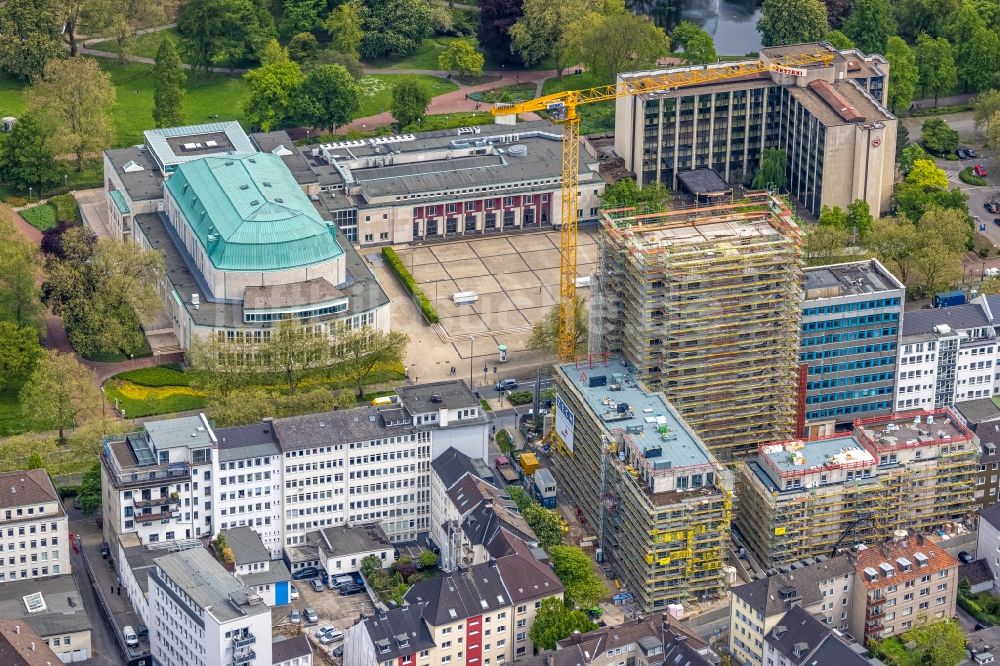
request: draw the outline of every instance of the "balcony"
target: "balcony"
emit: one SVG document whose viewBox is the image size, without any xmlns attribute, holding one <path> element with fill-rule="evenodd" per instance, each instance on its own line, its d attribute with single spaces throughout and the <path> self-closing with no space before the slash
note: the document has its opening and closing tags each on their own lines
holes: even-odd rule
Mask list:
<svg viewBox="0 0 1000 666">
<path fill-rule="evenodd" d="M 248 634 L 241 637 L 233 638 L 232 641 L 232 647 L 235 651 L 252 645 L 256 643 L 256 637 L 252 634 Z"/>
<path fill-rule="evenodd" d="M 164 521 L 179 517 L 180 513 L 179 511 L 162 511 L 157 513 L 143 514 L 136 514 L 131 517 L 136 523 L 149 524 L 158 521 Z"/>
<path fill-rule="evenodd" d="M 885 615 L 885 610 L 883 606 L 875 606 L 867 609 L 866 615 L 866 619 L 870 620 L 881 617 Z"/>
<path fill-rule="evenodd" d="M 252 662 L 256 657 L 255 652 L 251 651 L 240 655 L 233 655 L 231 664 L 234 666 L 244 666 Z"/>
<path fill-rule="evenodd" d="M 179 497 L 158 497 L 160 498 L 142 499 L 133 499 L 133 504 L 136 509 L 151 508 L 168 507 L 171 505 L 179 505 L 180 501 Z"/>
</svg>

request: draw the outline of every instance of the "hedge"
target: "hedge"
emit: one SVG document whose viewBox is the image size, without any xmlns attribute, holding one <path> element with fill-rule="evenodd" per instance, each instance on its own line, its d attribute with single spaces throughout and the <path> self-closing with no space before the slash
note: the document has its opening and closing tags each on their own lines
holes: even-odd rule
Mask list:
<svg viewBox="0 0 1000 666">
<path fill-rule="evenodd" d="M 393 248 L 387 246 L 382 248 L 382 256 L 402 284 L 413 297 L 428 323 L 432 324 L 439 323 L 440 319 L 439 314 L 415 281 L 413 277 Z"/>
<path fill-rule="evenodd" d="M 968 167 L 959 171 L 959 178 L 966 184 L 977 186 L 984 186 L 988 185 L 987 179 L 974 174 L 972 167 Z"/>
</svg>

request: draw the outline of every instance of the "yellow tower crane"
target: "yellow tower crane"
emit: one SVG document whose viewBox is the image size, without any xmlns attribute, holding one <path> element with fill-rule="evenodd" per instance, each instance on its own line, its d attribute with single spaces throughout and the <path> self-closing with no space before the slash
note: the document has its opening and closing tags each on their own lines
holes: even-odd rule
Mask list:
<svg viewBox="0 0 1000 666">
<path fill-rule="evenodd" d="M 547 111 L 553 121 L 563 125 L 561 189 L 561 236 L 559 337 L 558 354 L 561 361 L 574 361 L 576 346 L 576 329 L 575 325 L 579 170 L 579 118 L 577 106 L 613 100 L 618 98 L 646 93 L 654 93 L 773 71 L 796 76 L 805 74 L 796 68 L 816 64 L 829 64 L 835 55 L 832 51 L 819 51 L 756 61 L 689 69 L 657 75 L 621 80 L 617 83 L 580 90 L 564 91 L 513 104 L 495 104 L 490 111 L 496 117 L 513 116 L 528 112 Z"/>
</svg>

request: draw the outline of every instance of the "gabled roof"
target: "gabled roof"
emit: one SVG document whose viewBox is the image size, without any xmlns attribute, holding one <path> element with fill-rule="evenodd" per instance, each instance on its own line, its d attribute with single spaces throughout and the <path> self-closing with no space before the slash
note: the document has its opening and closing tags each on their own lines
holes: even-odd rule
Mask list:
<svg viewBox="0 0 1000 666">
<path fill-rule="evenodd" d="M 509 606 L 511 602 L 501 577 L 497 562 L 493 561 L 439 576 L 416 584 L 405 594 L 404 601 L 409 604 L 426 603 L 426 609 L 423 615 L 426 621 L 433 626 L 442 626 Z"/>
<path fill-rule="evenodd" d="M 983 520 L 987 522 L 996 529 L 1000 531 L 1000 503 L 996 503 L 980 510 L 979 513 Z"/>
<path fill-rule="evenodd" d="M 806 663 L 805 659 L 816 649 L 831 632 L 829 628 L 800 606 L 796 606 L 790 610 L 772 630 L 765 637 L 765 641 L 786 658 L 796 665 Z"/>
<path fill-rule="evenodd" d="M 576 635 L 558 642 L 557 656 L 562 651 L 575 649 L 583 659 L 582 664 L 604 663 L 607 651 L 635 643 L 640 650 L 663 646 L 664 660 L 654 656 L 649 659 L 649 663 L 661 663 L 679 666 L 711 666 L 714 662 L 703 655 L 714 654 L 706 643 L 680 626 L 671 622 L 670 617 L 664 614 L 641 618 L 618 625 L 602 627 L 581 635 Z M 534 660 L 527 663 L 532 665 L 545 663 Z"/>
<path fill-rule="evenodd" d="M 166 183 L 166 188 L 177 202 L 188 225 L 214 266 L 220 270 L 243 271 L 269 271 L 290 269 L 324 262 L 343 255 L 343 250 L 336 240 L 335 226 L 324 221 L 278 156 L 266 153 L 243 157 L 207 157 L 180 164 Z"/>
<path fill-rule="evenodd" d="M 550 566 L 536 559 L 528 552 L 521 552 L 514 555 L 506 556 L 496 560 L 501 576 L 510 598 L 513 603 L 539 599 L 563 592 L 565 588 Z"/>
<path fill-rule="evenodd" d="M 21 620 L 0 621 L 0 664 L 7 666 L 54 666 L 62 663 L 57 656 L 28 622 Z"/>
<path fill-rule="evenodd" d="M 0 508 L 4 509 L 35 504 L 59 501 L 59 497 L 48 475 L 43 468 L 23 471 L 17 471 L 0 474 Z"/>
<path fill-rule="evenodd" d="M 797 600 L 801 605 L 809 606 L 820 600 L 819 582 L 854 574 L 854 568 L 845 554 L 792 571 L 789 575 L 781 573 L 732 588 L 732 593 L 765 617 L 769 617 L 787 611 L 789 607 L 789 600 L 783 598 L 782 591 L 786 597 L 794 593 L 791 598 Z"/>
<path fill-rule="evenodd" d="M 466 473 L 475 476 L 477 471 L 471 458 L 454 447 L 450 447 L 435 459 L 432 463 L 432 468 L 442 482 L 446 490 L 452 488 Z"/>
<path fill-rule="evenodd" d="M 410 605 L 384 611 L 377 610 L 375 614 L 364 621 L 365 628 L 374 647 L 376 660 L 380 663 L 416 653 L 422 650 L 433 648 L 435 644 L 423 620 L 428 605 L 422 603 L 415 603 Z"/>
<path fill-rule="evenodd" d="M 272 664 L 279 664 L 295 658 L 314 654 L 308 639 L 304 634 L 292 637 L 280 637 L 274 640 L 271 645 L 272 655 Z"/>
<path fill-rule="evenodd" d="M 240 565 L 270 561 L 270 554 L 264 546 L 258 533 L 248 527 L 236 527 L 219 531 L 227 545 L 232 549 L 235 560 L 235 564 Z"/>
<path fill-rule="evenodd" d="M 986 559 L 980 558 L 968 564 L 959 565 L 957 578 L 960 581 L 967 579 L 972 586 L 993 581 L 993 574 Z"/>
</svg>

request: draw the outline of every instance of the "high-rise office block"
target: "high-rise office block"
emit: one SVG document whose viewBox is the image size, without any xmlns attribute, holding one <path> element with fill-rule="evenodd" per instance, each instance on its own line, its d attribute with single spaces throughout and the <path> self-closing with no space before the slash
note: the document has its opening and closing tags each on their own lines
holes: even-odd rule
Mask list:
<svg viewBox="0 0 1000 666">
<path fill-rule="evenodd" d="M 652 390 L 661 390 L 718 458 L 728 460 L 753 451 L 757 444 L 787 438 L 794 429 L 796 367 L 799 339 L 801 267 L 800 232 L 789 206 L 779 197 L 759 193 L 728 203 L 642 215 L 630 210 L 605 212 L 601 223 L 599 289 L 593 303 L 592 348 L 599 352 L 620 354 Z"/>
</svg>

